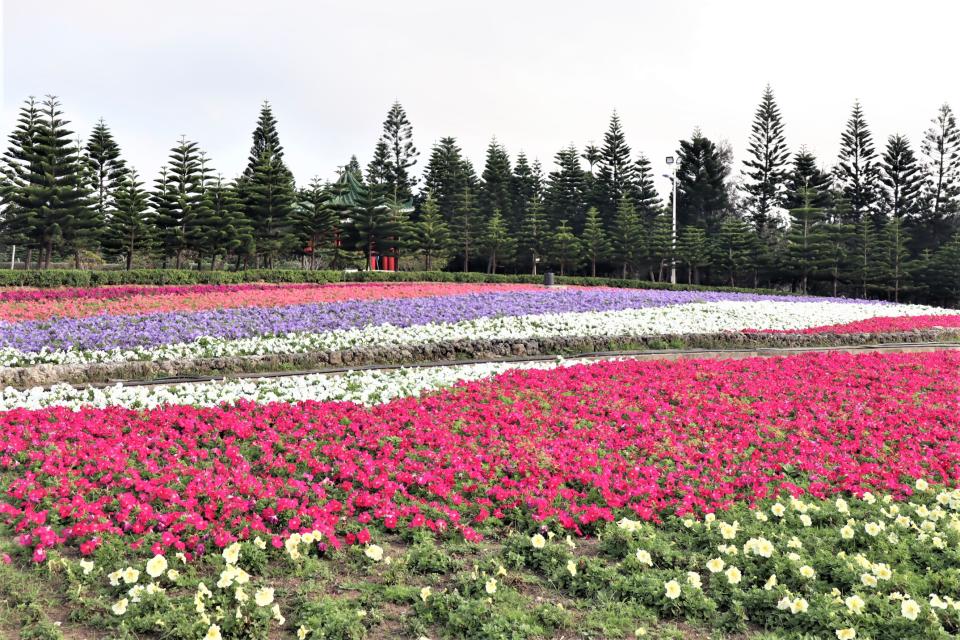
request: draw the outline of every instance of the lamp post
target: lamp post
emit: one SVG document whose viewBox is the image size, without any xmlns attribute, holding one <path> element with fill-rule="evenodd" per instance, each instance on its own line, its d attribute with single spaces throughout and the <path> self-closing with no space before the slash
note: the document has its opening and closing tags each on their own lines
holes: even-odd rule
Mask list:
<svg viewBox="0 0 960 640">
<path fill-rule="evenodd" d="M 671 179 L 673 188 L 672 207 L 672 226 L 671 249 L 671 263 L 670 280 L 672 284 L 676 284 L 676 262 L 675 255 L 676 251 L 677 229 L 677 171 L 679 164 L 673 156 L 667 156 L 665 159 L 667 165 L 671 167 L 672 171 Z"/>
</svg>

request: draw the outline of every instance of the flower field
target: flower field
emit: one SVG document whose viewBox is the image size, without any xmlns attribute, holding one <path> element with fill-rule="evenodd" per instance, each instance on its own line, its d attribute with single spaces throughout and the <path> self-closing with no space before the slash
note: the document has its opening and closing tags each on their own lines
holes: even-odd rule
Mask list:
<svg viewBox="0 0 960 640">
<path fill-rule="evenodd" d="M 399 284 L 343 285 L 244 285 L 155 288 L 129 287 L 79 290 L 73 294 L 33 292 L 5 292 L 13 299 L 0 301 L 0 346 L 0 364 L 12 368 L 44 363 L 75 364 L 102 362 L 148 361 L 283 354 L 389 345 L 410 345 L 477 340 L 586 336 L 611 337 L 813 330 L 817 328 L 883 319 L 892 323 L 903 317 L 921 317 L 930 326 L 954 327 L 956 319 L 939 322 L 951 312 L 929 307 L 831 299 L 820 299 L 728 293 L 572 287 L 549 289 L 520 285 Z"/>
<path fill-rule="evenodd" d="M 511 362 L 130 387 L 5 389 L 0 395 L 0 636 L 40 638 L 617 638 L 636 637 L 689 638 L 951 638 L 960 632 L 960 350 L 917 353 L 816 353 L 770 358 Z M 87 362 L 325 346 L 553 335 L 673 335 L 689 333 L 897 333 L 960 327 L 957 312 L 909 305 L 725 293 L 488 285 L 367 284 L 119 288 L 0 292 L 0 339 L 9 367 L 44 362 Z"/>
</svg>

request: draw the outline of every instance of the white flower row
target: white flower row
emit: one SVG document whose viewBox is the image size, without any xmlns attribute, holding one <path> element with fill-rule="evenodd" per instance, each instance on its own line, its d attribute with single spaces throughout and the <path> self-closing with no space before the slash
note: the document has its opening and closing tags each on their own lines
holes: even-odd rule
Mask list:
<svg viewBox="0 0 960 640">
<path fill-rule="evenodd" d="M 152 361 L 275 354 L 288 354 L 367 347 L 409 345 L 466 340 L 522 340 L 543 337 L 588 336 L 606 338 L 647 335 L 714 333 L 751 329 L 797 329 L 853 322 L 875 317 L 950 314 L 960 312 L 918 305 L 886 305 L 830 302 L 722 301 L 630 310 L 480 318 L 468 321 L 397 327 L 387 324 L 318 333 L 292 333 L 276 336 L 262 336 L 239 339 L 201 338 L 193 342 L 149 347 L 97 351 L 47 350 L 24 352 L 14 349 L 0 349 L 0 365 L 11 367 L 45 363 L 68 364 L 146 360 Z"/>
<path fill-rule="evenodd" d="M 146 409 L 164 405 L 216 406 L 245 400 L 259 403 L 313 401 L 348 401 L 366 405 L 383 403 L 395 398 L 418 395 L 423 392 L 450 386 L 458 382 L 487 378 L 511 369 L 543 369 L 575 363 L 559 359 L 532 363 L 501 363 L 357 371 L 337 375 L 319 374 L 270 378 L 221 380 L 213 382 L 127 387 L 119 385 L 102 388 L 76 387 L 61 383 L 46 390 L 40 387 L 21 391 L 10 387 L 0 391 L 0 411 L 20 408 L 34 410 L 52 406 L 64 406 L 70 408 L 119 406 L 137 409 Z"/>
</svg>

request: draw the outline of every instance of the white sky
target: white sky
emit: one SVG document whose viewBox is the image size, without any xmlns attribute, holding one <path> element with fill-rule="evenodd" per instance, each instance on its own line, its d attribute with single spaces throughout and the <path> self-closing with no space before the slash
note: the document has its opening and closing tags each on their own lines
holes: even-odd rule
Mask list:
<svg viewBox="0 0 960 640">
<path fill-rule="evenodd" d="M 663 160 L 696 125 L 712 139 L 732 142 L 739 170 L 753 114 L 766 82 L 773 84 L 792 151 L 805 143 L 824 163 L 832 165 L 852 102 L 860 98 L 879 149 L 891 132 L 907 133 L 917 149 L 922 133 L 944 100 L 960 111 L 960 53 L 957 48 L 960 3 L 952 1 L 807 0 L 803 2 L 676 0 L 614 2 L 489 0 L 480 4 L 438 0 L 413 1 L 164 0 L 2 0 L 3 73 L 1 135 L 12 129 L 20 103 L 29 95 L 58 94 L 74 127 L 85 136 L 98 117 L 104 117 L 129 160 L 150 183 L 181 133 L 201 144 L 217 169 L 230 178 L 243 169 L 261 100 L 272 101 L 288 163 L 302 184 L 314 175 L 328 177 L 355 152 L 365 167 L 391 102 L 399 98 L 412 121 L 422 170 L 432 144 L 445 134 L 455 136 L 480 173 L 487 143 L 494 134 L 512 154 L 522 149 L 550 169 L 554 152 L 569 143 L 601 142 L 612 109 L 618 109 L 634 152 L 645 152 L 662 174 Z"/>
</svg>

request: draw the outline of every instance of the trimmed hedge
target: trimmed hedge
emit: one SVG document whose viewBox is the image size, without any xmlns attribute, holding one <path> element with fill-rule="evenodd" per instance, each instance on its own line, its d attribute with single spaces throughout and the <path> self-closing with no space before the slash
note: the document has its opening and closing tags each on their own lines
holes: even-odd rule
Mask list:
<svg viewBox="0 0 960 640">
<path fill-rule="evenodd" d="M 229 284 L 256 282 L 283 283 L 390 282 L 422 282 L 515 283 L 538 284 L 543 282 L 543 276 L 429 271 L 396 272 L 376 271 L 362 271 L 352 272 L 295 270 L 200 271 L 164 269 L 145 269 L 126 271 L 39 270 L 0 270 L 0 286 L 19 286 L 40 288 L 118 285 L 162 285 Z M 555 283 L 564 285 L 601 286 L 631 288 L 785 294 L 789 292 L 773 290 L 679 284 L 615 278 L 599 278 L 568 276 L 555 276 Z"/>
</svg>

